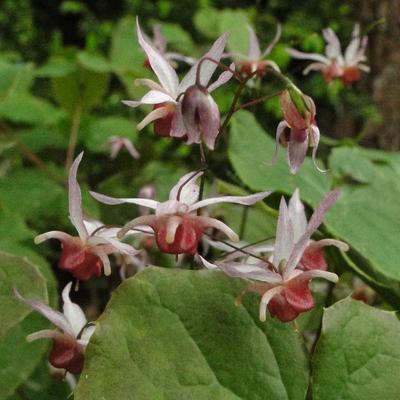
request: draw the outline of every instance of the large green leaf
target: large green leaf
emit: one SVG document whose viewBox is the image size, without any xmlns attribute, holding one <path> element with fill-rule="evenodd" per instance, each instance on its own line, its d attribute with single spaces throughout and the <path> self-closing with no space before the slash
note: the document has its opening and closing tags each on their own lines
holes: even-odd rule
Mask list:
<svg viewBox="0 0 400 400">
<path fill-rule="evenodd" d="M 14 296 L 13 289 L 17 288 L 24 296 L 41 299 L 47 303 L 47 293 L 45 279 L 36 266 L 32 264 L 26 259 L 2 252 L 0 253 L 0 338 L 13 326 L 25 318 L 29 314 L 30 310 Z"/>
<path fill-rule="evenodd" d="M 348 298 L 326 309 L 324 315 L 321 336 L 318 342 L 313 359 L 313 400 L 356 400 L 375 399 L 398 400 L 400 391 L 400 325 L 394 313 L 376 309 Z"/>
<path fill-rule="evenodd" d="M 239 53 L 243 54 L 247 54 L 248 40 L 248 36 L 247 25 L 249 22 L 246 14 L 244 11 L 240 10 L 225 9 L 219 13 L 219 18 L 218 18 L 220 33 L 229 32 L 230 34 L 228 45 L 230 51 Z"/>
<path fill-rule="evenodd" d="M 306 159 L 299 172 L 295 175 L 291 174 L 287 165 L 284 148 L 279 149 L 278 162 L 274 165 L 269 165 L 273 157 L 275 146 L 275 141 L 265 133 L 252 114 L 245 111 L 241 111 L 236 114 L 231 123 L 229 150 L 229 157 L 235 171 L 241 180 L 254 191 L 267 190 L 267 189 L 288 194 L 292 194 L 297 187 L 301 189 L 302 198 L 313 205 L 318 204 L 329 189 L 330 187 L 330 175 L 321 173 L 317 170 L 310 159 Z"/>
<path fill-rule="evenodd" d="M 17 288 L 24 296 L 47 302 L 48 298 L 45 279 L 36 266 L 30 263 L 27 259 L 0 252 L 0 366 L 0 400 L 5 399 L 12 394 L 17 387 L 30 375 L 36 366 L 40 362 L 49 343 L 41 342 L 31 344 L 26 342 L 25 338 L 27 334 L 46 328 L 48 324 L 38 314 L 32 314 L 28 307 L 15 298 L 13 289 Z"/>
<path fill-rule="evenodd" d="M 235 299 L 247 282 L 229 278 L 216 271 L 194 271 L 151 267 L 123 283 L 114 293 L 104 313 L 98 321 L 96 331 L 87 349 L 86 364 L 75 394 L 75 400 L 108 399 L 174 399 L 298 399 L 304 400 L 308 384 L 308 365 L 300 336 L 289 325 L 270 319 L 264 324 L 258 320 L 258 298 L 254 295 L 245 295 L 244 305 L 236 306 Z"/>
<path fill-rule="evenodd" d="M 400 305 L 400 273 L 399 264 L 400 244 L 399 240 L 400 210 L 399 200 L 400 194 L 400 173 L 396 168 L 396 163 L 388 159 L 389 163 L 375 162 L 376 155 L 357 148 L 339 148 L 334 150 L 330 158 L 330 168 L 337 178 L 343 181 L 342 193 L 337 203 L 327 215 L 325 222 L 328 229 L 335 235 L 348 242 L 351 246 L 351 251 L 348 256 L 352 262 L 348 263 L 365 279 L 383 294 L 388 294 L 392 303 L 396 305 Z"/>
</svg>

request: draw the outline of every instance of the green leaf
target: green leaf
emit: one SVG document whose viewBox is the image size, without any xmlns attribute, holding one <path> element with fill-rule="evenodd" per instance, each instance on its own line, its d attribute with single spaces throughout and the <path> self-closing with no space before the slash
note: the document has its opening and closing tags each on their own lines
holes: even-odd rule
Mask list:
<svg viewBox="0 0 400 400">
<path fill-rule="evenodd" d="M 75 400 L 107 398 L 136 399 L 225 399 L 295 399 L 304 400 L 308 384 L 308 365 L 300 336 L 288 325 L 269 319 L 263 324 L 258 319 L 258 306 L 259 298 L 254 295 L 246 295 L 242 306 L 235 306 L 235 298 L 247 283 L 238 279 L 231 279 L 216 271 L 194 271 L 151 267 L 133 278 L 125 281 L 114 293 L 103 315 L 98 321 L 96 331 L 87 349 L 85 367 L 75 393 Z"/>
<path fill-rule="evenodd" d="M 306 159 L 300 170 L 296 175 L 292 175 L 289 170 L 286 159 L 285 150 L 281 148 L 279 149 L 278 160 L 275 165 L 270 165 L 275 149 L 275 140 L 268 136 L 258 123 L 252 114 L 245 111 L 241 111 L 236 114 L 231 123 L 229 150 L 229 158 L 235 171 L 241 180 L 254 191 L 267 190 L 277 191 L 287 194 L 292 194 L 297 187 L 300 188 L 303 199 L 313 205 L 318 204 L 329 189 L 331 181 L 329 174 L 319 172 L 315 167 L 309 158 Z"/>
<path fill-rule="evenodd" d="M 143 67 L 144 55 L 138 43 L 136 33 L 136 25 L 135 18 L 131 17 L 127 17 L 120 20 L 115 29 L 112 37 L 112 41 L 110 53 L 110 58 L 113 67 L 116 72 L 135 71 L 140 71 L 144 69 Z"/>
<path fill-rule="evenodd" d="M 398 256 L 400 252 L 399 232 L 400 220 L 400 208 L 398 199 L 400 198 L 400 174 L 394 165 L 383 163 L 376 164 L 362 154 L 366 152 L 356 148 L 339 148 L 334 151 L 330 159 L 330 166 L 333 172 L 345 182 L 348 176 L 365 183 L 356 185 L 349 182 L 344 184 L 341 194 L 336 204 L 326 216 L 325 223 L 329 231 L 336 236 L 348 242 L 352 248 L 347 256 L 353 261 L 348 265 L 353 268 L 355 263 L 356 272 L 369 282 L 375 282 L 374 287 L 396 307 L 400 304 L 400 271 L 398 267 Z"/>
<path fill-rule="evenodd" d="M 33 343 L 27 343 L 25 337 L 31 333 L 48 327 L 48 322 L 17 299 L 14 295 L 13 291 L 15 287 L 24 297 L 37 299 L 46 303 L 48 302 L 48 295 L 46 287 L 46 280 L 38 268 L 27 259 L 0 251 L 0 366 L 0 400 L 5 399 L 12 394 L 19 385 L 24 382 L 41 360 L 48 346 L 48 342 L 44 341 Z"/>
<path fill-rule="evenodd" d="M 91 70 L 100 73 L 106 73 L 110 71 L 110 65 L 108 61 L 102 55 L 98 54 L 94 54 L 84 51 L 78 53 L 77 59 L 81 66 L 88 70 Z"/>
<path fill-rule="evenodd" d="M 166 39 L 167 43 L 167 50 L 170 51 L 174 49 L 178 51 L 189 55 L 193 52 L 195 47 L 191 37 L 188 32 L 183 29 L 180 25 L 171 23 L 163 23 L 161 27 L 162 32 Z"/>
<path fill-rule="evenodd" d="M 209 7 L 205 7 L 200 9 L 194 16 L 194 24 L 197 30 L 207 38 L 210 39 L 214 39 L 218 36 L 219 32 L 218 26 L 219 22 L 219 14 L 217 10 L 213 8 Z"/>
<path fill-rule="evenodd" d="M 30 88 L 33 82 L 34 74 L 33 63 L 23 64 L 12 64 L 6 61 L 0 60 L 0 103 L 5 100 L 10 96 L 16 93 L 26 93 Z"/>
<path fill-rule="evenodd" d="M 316 348 L 313 359 L 313 400 L 337 400 L 341 399 L 354 400 L 375 399 L 398 400 L 400 391 L 400 382 L 398 378 L 400 373 L 400 325 L 394 313 L 376 309 L 357 301 L 347 298 L 326 309 L 324 314 L 321 335 Z"/>
<path fill-rule="evenodd" d="M 30 229 L 26 224 L 24 220 L 19 213 L 12 211 L 5 207 L 0 204 L 0 238 L 5 238 L 13 240 L 18 242 L 26 239 L 30 239 L 34 236 L 35 232 Z"/>
<path fill-rule="evenodd" d="M 73 61 L 68 59 L 69 58 L 59 56 L 55 56 L 50 59 L 46 64 L 38 68 L 36 72 L 36 76 L 41 77 L 61 77 L 66 76 L 75 72 L 76 70 L 76 65 Z"/>
<path fill-rule="evenodd" d="M 56 215 L 60 213 L 67 213 L 66 202 L 66 193 L 63 188 L 53 181 L 45 174 L 41 171 L 33 169 L 24 168 L 15 171 L 3 178 L 0 188 L 0 202 L 10 210 L 18 213 L 27 220 L 32 221 L 40 217 L 47 217 Z"/>
<path fill-rule="evenodd" d="M 130 119 L 119 117 L 107 117 L 103 118 L 97 118 L 92 120 L 89 127 L 87 136 L 85 139 L 86 145 L 89 150 L 96 153 L 98 152 L 107 153 L 111 150 L 106 141 L 112 136 L 117 136 L 126 137 L 132 140 L 136 139 L 137 135 L 135 124 L 135 122 Z"/>
<path fill-rule="evenodd" d="M 219 21 L 220 34 L 225 32 L 229 32 L 230 34 L 228 45 L 230 52 L 237 52 L 243 54 L 247 54 L 248 40 L 248 35 L 247 26 L 249 23 L 248 18 L 245 12 L 238 10 L 226 9 L 220 12 L 218 21 Z"/>
<path fill-rule="evenodd" d="M 37 298 L 47 302 L 47 292 L 45 283 L 45 279 L 36 266 L 32 264 L 26 259 L 2 252 L 0 252 L 0 338 L 12 327 L 28 315 L 30 310 L 25 305 L 15 298 L 13 291 L 14 288 L 18 289 L 25 297 Z"/>
</svg>

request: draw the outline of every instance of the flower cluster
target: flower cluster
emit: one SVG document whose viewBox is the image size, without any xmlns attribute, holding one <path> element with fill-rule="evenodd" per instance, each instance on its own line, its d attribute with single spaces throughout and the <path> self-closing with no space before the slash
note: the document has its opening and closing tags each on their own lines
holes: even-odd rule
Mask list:
<svg viewBox="0 0 400 400">
<path fill-rule="evenodd" d="M 323 30 L 323 35 L 326 42 L 325 55 L 314 53 L 306 53 L 293 49 L 288 49 L 289 54 L 293 57 L 299 59 L 312 60 L 313 62 L 303 71 L 306 75 L 311 71 L 321 71 L 325 81 L 329 82 L 336 78 L 341 79 L 344 84 L 349 85 L 361 79 L 361 71 L 369 72 L 369 67 L 363 63 L 366 61 L 365 53 L 368 41 L 367 36 L 361 36 L 359 24 L 355 24 L 353 29 L 351 41 L 343 54 L 341 49 L 341 45 L 339 40 L 335 33 L 330 27 Z"/>
<path fill-rule="evenodd" d="M 246 289 L 260 294 L 260 320 L 265 321 L 267 311 L 283 322 L 293 321 L 299 314 L 315 307 L 309 284 L 313 278 L 323 278 L 335 283 L 338 279 L 337 275 L 327 271 L 328 265 L 322 250 L 323 246 L 335 246 L 344 252 L 348 250 L 347 244 L 334 239 L 311 240 L 312 236 L 322 223 L 325 214 L 335 202 L 339 194 L 338 189 L 328 193 L 307 222 L 306 213 L 297 188 L 287 205 L 283 196 L 280 203 L 275 242 L 260 245 L 242 244 L 238 235 L 223 221 L 213 217 L 208 207 L 216 204 L 229 203 L 250 206 L 266 198 L 270 191 L 241 196 L 224 196 L 203 198 L 206 165 L 204 144 L 211 150 L 215 150 L 218 136 L 223 133 L 237 107 L 241 92 L 252 78 L 260 82 L 270 73 L 285 83 L 284 88 L 279 92 L 283 117 L 276 130 L 276 144 L 285 147 L 290 171 L 296 174 L 305 159 L 308 148 L 311 147 L 314 163 L 320 138 L 314 101 L 282 74 L 275 62 L 266 59 L 282 34 L 280 24 L 274 39 L 262 53 L 254 29 L 248 26 L 249 38 L 247 55 L 224 53 L 229 34 L 222 34 L 198 61 L 166 50 L 166 43 L 159 26 L 155 27 L 153 40 L 144 35 L 137 19 L 137 35 L 139 43 L 145 54 L 144 65 L 157 75 L 158 82 L 148 79 L 137 79 L 135 84 L 147 86 L 150 90 L 138 101 L 127 100 L 123 102 L 131 108 L 149 104 L 154 109 L 137 125 L 138 131 L 153 122 L 156 135 L 181 139 L 188 144 L 200 144 L 201 169 L 183 175 L 172 188 L 166 201 L 157 201 L 155 189 L 152 185 L 144 185 L 139 191 L 138 197 L 116 198 L 90 191 L 90 195 L 98 201 L 108 205 L 132 204 L 138 206 L 138 216 L 122 226 L 109 226 L 86 217 L 82 206 L 81 190 L 77 180 L 78 169 L 83 157 L 83 152 L 76 157 L 69 171 L 68 181 L 69 217 L 77 232 L 77 237 L 63 231 L 51 231 L 38 235 L 35 239 L 36 245 L 48 239 L 56 239 L 62 244 L 58 266 L 78 281 L 111 274 L 110 254 L 115 256 L 115 263 L 121 267 L 120 274 L 124 279 L 128 265 L 134 265 L 138 271 L 149 263 L 148 248 L 156 244 L 160 252 L 179 256 L 184 259 L 199 260 L 205 268 L 221 270 L 230 276 L 251 280 Z M 59 330 L 46 330 L 30 334 L 27 339 L 53 338 L 53 346 L 49 358 L 51 365 L 73 373 L 80 373 L 83 367 L 85 348 L 95 327 L 89 326 L 81 309 L 69 299 L 72 282 L 63 289 L 63 314 L 36 300 L 26 299 L 16 290 L 16 297 L 49 319 Z M 320 69 L 327 81 L 337 77 L 349 84 L 359 78 L 358 69 L 366 69 L 363 64 L 366 38 L 360 38 L 359 26 L 355 26 L 351 43 L 342 57 L 337 36 L 329 28 L 323 32 L 327 42 L 326 56 L 309 55 L 290 49 L 291 56 L 318 60 L 305 71 Z M 240 82 L 230 109 L 222 125 L 219 108 L 210 93 L 229 81 L 233 76 Z M 139 153 L 127 138 L 111 137 L 108 143 L 111 147 L 111 157 L 115 158 L 121 148 L 126 148 L 133 158 L 139 158 Z M 208 247 L 221 250 L 234 248 L 226 257 L 214 262 L 205 259 L 205 251 Z M 186 62 L 192 66 L 180 82 L 171 60 Z M 228 66 L 221 65 L 220 60 L 231 55 L 235 62 Z M 224 71 L 210 84 L 218 66 Z M 218 239 L 221 232 L 229 240 L 223 241 Z M 130 245 L 121 240 L 131 240 Z"/>
</svg>

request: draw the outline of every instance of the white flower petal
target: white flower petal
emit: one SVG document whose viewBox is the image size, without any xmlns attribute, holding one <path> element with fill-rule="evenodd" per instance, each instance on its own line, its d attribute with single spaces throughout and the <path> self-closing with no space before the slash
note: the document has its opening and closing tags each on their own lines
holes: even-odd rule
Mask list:
<svg viewBox="0 0 400 400">
<path fill-rule="evenodd" d="M 71 327 L 74 334 L 75 339 L 86 324 L 87 320 L 81 308 L 70 300 L 70 294 L 72 283 L 73 282 L 69 282 L 65 287 L 62 292 L 63 306 L 63 312 Z"/>
<path fill-rule="evenodd" d="M 285 50 L 293 57 L 293 58 L 307 60 L 311 60 L 316 61 L 323 64 L 328 65 L 330 64 L 330 59 L 327 58 L 320 54 L 316 53 L 307 53 L 296 50 L 296 49 L 289 48 Z"/>
<path fill-rule="evenodd" d="M 289 202 L 288 208 L 289 212 L 289 216 L 292 222 L 294 237 L 294 242 L 297 242 L 300 238 L 305 232 L 307 227 L 307 220 L 304 206 L 300 199 L 300 192 L 297 187 Z"/>
<path fill-rule="evenodd" d="M 81 195 L 81 191 L 79 185 L 77 181 L 77 172 L 78 168 L 83 156 L 83 152 L 81 152 L 74 161 L 70 168 L 68 182 L 69 204 L 69 213 L 70 219 L 72 223 L 75 227 L 81 239 L 84 240 L 88 237 L 88 233 L 84 225 L 83 220 L 82 204 Z"/>
<path fill-rule="evenodd" d="M 224 196 L 206 199 L 200 201 L 195 203 L 189 208 L 190 212 L 191 212 L 203 207 L 215 204 L 224 203 L 232 203 L 244 205 L 252 205 L 270 195 L 271 193 L 269 190 L 264 192 L 260 192 L 252 195 L 246 196 Z"/>
<path fill-rule="evenodd" d="M 247 55 L 248 59 L 254 61 L 258 61 L 261 57 L 261 52 L 258 39 L 254 31 L 250 25 L 247 25 L 248 35 L 248 50 Z"/>
<path fill-rule="evenodd" d="M 159 202 L 151 199 L 139 198 L 115 198 L 91 191 L 90 192 L 89 191 L 90 195 L 100 202 L 105 204 L 112 205 L 117 205 L 127 203 L 131 204 L 135 204 L 141 206 L 147 207 L 152 209 L 156 209 L 159 203 Z"/>
<path fill-rule="evenodd" d="M 266 319 L 266 313 L 267 307 L 272 298 L 283 290 L 283 286 L 277 286 L 266 291 L 262 297 L 259 307 L 259 315 L 260 321 L 264 322 Z"/>
<path fill-rule="evenodd" d="M 168 92 L 175 99 L 177 95 L 178 82 L 178 78 L 176 72 L 164 57 L 145 40 L 141 31 L 138 18 L 136 19 L 137 26 L 137 35 L 139 43 L 147 55 L 148 59 L 153 71 L 157 76 L 161 84 Z"/>
<path fill-rule="evenodd" d="M 62 231 L 50 231 L 39 235 L 34 238 L 34 242 L 35 244 L 39 244 L 49 239 L 56 239 L 62 242 L 62 241 L 66 241 L 70 240 L 74 237 Z"/>
<path fill-rule="evenodd" d="M 180 202 L 188 205 L 192 205 L 198 200 L 200 187 L 196 184 L 196 180 L 203 175 L 202 171 L 193 171 L 188 173 L 181 177 L 177 183 L 171 190 L 169 194 L 169 200 L 176 200 Z M 179 199 L 177 198 L 179 194 Z"/>
<path fill-rule="evenodd" d="M 166 116 L 170 113 L 170 109 L 167 107 L 159 107 L 150 112 L 137 126 L 137 128 L 140 132 L 145 126 L 154 121 L 158 119 L 160 119 Z"/>
</svg>

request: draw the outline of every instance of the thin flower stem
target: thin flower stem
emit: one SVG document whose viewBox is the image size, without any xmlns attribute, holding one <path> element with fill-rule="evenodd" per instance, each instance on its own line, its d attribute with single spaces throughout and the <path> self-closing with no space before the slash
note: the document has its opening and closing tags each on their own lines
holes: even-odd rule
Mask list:
<svg viewBox="0 0 400 400">
<path fill-rule="evenodd" d="M 246 244 L 246 245 L 241 247 L 240 249 L 242 250 L 256 245 L 261 243 L 275 238 L 276 237 L 267 237 L 252 243 Z M 232 251 L 223 253 L 221 257 L 224 258 L 227 256 L 228 256 L 235 252 L 236 250 Z"/>
<path fill-rule="evenodd" d="M 269 266 L 270 264 L 272 265 L 269 261 L 262 257 L 251 253 L 252 252 L 245 251 L 243 246 L 243 248 L 233 245 L 230 243 L 226 241 L 219 239 L 216 240 L 232 248 L 236 251 L 239 251 L 245 254 L 260 260 L 264 263 L 268 264 Z M 214 240 L 210 234 L 206 233 L 203 233 L 208 236 Z"/>
<path fill-rule="evenodd" d="M 41 170 L 51 179 L 62 186 L 64 188 L 66 188 L 64 180 L 63 180 L 58 177 L 47 167 L 45 163 L 38 155 L 33 152 L 22 142 L 11 134 L 11 129 L 2 121 L 3 132 L 6 137 L 14 142 L 18 151 L 20 152 L 22 156 L 32 163 L 36 167 Z"/>
<path fill-rule="evenodd" d="M 242 109 L 244 109 L 263 102 L 270 99 L 278 96 L 282 94 L 284 90 L 282 90 L 269 95 L 267 95 L 262 97 L 243 104 L 235 108 L 234 112 L 236 112 Z"/>
<path fill-rule="evenodd" d="M 65 170 L 67 174 L 72 164 L 78 137 L 79 130 L 81 119 L 82 113 L 82 109 L 79 104 L 76 108 L 72 119 L 70 135 L 65 165 Z"/>
</svg>

